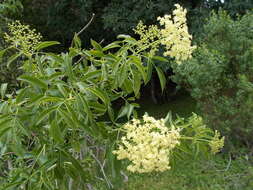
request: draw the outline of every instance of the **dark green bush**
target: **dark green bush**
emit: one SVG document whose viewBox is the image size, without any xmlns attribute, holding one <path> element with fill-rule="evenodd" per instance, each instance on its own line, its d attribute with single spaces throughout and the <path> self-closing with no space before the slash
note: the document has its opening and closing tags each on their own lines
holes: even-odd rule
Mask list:
<svg viewBox="0 0 253 190">
<path fill-rule="evenodd" d="M 219 14 L 213 14 L 204 27 L 204 38 L 195 53 L 192 59 L 178 66 L 174 65 L 175 76 L 173 78 L 176 82 L 185 87 L 190 91 L 192 96 L 198 101 L 198 105 L 202 112 L 207 123 L 212 127 L 222 129 L 224 134 L 227 135 L 227 139 L 240 140 L 235 142 L 243 143 L 249 146 L 253 144 L 252 136 L 253 128 L 253 40 L 253 14 L 249 13 L 234 20 L 223 11 L 219 11 Z"/>
</svg>

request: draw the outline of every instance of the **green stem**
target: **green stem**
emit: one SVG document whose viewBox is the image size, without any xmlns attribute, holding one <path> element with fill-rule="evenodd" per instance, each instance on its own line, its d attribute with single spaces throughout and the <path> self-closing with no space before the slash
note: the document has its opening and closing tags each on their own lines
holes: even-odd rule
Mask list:
<svg viewBox="0 0 253 190">
<path fill-rule="evenodd" d="M 183 136 L 181 137 L 180 138 L 180 139 L 187 140 L 193 140 L 197 138 L 189 137 Z M 196 139 L 199 141 L 208 142 L 209 144 L 210 141 L 209 140 L 198 138 L 200 139 Z"/>
</svg>

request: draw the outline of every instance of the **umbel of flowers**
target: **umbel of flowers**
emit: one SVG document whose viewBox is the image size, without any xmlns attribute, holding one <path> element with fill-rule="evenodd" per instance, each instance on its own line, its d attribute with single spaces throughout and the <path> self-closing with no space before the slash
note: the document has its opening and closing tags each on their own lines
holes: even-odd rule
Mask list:
<svg viewBox="0 0 253 190">
<path fill-rule="evenodd" d="M 175 127 L 172 123 L 170 127 L 165 126 L 165 120 L 163 119 L 157 120 L 150 116 L 144 115 L 142 120 L 134 119 L 128 123 L 123 126 L 123 130 L 125 131 L 125 135 L 122 136 L 121 141 L 119 145 L 117 150 L 112 153 L 117 155 L 117 159 L 121 160 L 124 159 L 128 159 L 131 163 L 126 169 L 132 172 L 145 173 L 156 171 L 157 172 L 162 172 L 170 169 L 170 157 L 176 147 L 180 144 L 182 139 L 191 139 L 191 137 L 184 136 L 181 132 L 183 128 L 179 126 Z M 224 144 L 224 137 L 220 138 L 220 134 L 215 130 L 215 136 L 209 139 L 202 139 L 200 136 L 197 140 L 206 142 L 210 147 L 210 152 L 214 154 L 220 151 Z M 199 119 L 198 115 L 197 117 L 198 121 Z"/>
</svg>

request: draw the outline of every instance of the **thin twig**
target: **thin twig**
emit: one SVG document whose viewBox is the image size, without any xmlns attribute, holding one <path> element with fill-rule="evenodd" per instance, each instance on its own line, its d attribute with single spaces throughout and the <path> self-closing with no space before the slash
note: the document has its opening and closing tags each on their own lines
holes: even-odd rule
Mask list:
<svg viewBox="0 0 253 190">
<path fill-rule="evenodd" d="M 92 12 L 92 16 L 88 23 L 77 33 L 75 35 L 78 37 L 83 31 L 87 29 L 92 22 L 94 18 L 95 14 L 93 13 Z M 71 48 L 73 46 L 74 38 L 73 39 L 71 43 Z"/>
<path fill-rule="evenodd" d="M 88 183 L 87 186 L 88 190 L 94 190 L 94 189 L 91 184 Z"/>
<path fill-rule="evenodd" d="M 225 169 L 221 170 L 217 170 L 215 171 L 227 172 L 231 165 L 231 163 L 232 159 L 230 153 L 229 156 L 229 161 Z"/>
<path fill-rule="evenodd" d="M 101 164 L 101 163 L 97 158 L 92 152 L 91 150 L 90 152 L 91 156 L 96 160 L 100 167 L 103 175 L 109 188 L 111 188 L 112 187 L 113 189 L 113 185 L 112 184 L 107 177 L 105 173 L 103 164 Z"/>
<path fill-rule="evenodd" d="M 232 161 L 231 156 L 229 153 L 229 162 L 225 170 L 225 171 L 229 171 L 228 170 L 231 164 L 231 159 Z"/>
<path fill-rule="evenodd" d="M 73 180 L 71 177 L 68 184 L 68 189 L 71 190 L 72 190 Z"/>
<path fill-rule="evenodd" d="M 79 36 L 86 28 L 90 27 L 89 26 L 92 22 L 94 18 L 95 14 L 93 13 L 92 12 L 92 16 L 89 22 L 75 35 Z"/>
<path fill-rule="evenodd" d="M 106 40 L 103 39 L 98 43 L 101 44 Z"/>
</svg>

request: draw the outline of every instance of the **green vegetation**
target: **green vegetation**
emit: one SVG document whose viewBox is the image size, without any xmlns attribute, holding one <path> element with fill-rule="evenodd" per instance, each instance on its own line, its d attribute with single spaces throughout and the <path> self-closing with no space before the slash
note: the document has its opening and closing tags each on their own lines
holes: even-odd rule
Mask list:
<svg viewBox="0 0 253 190">
<path fill-rule="evenodd" d="M 212 190 L 253 190 L 253 142 L 252 137 L 253 127 L 253 15 L 250 11 L 253 7 L 252 1 L 230 0 L 221 1 L 211 0 L 186 1 L 182 0 L 165 1 L 135 0 L 126 1 L 116 0 L 58 0 L 54 1 L 34 0 L 2 0 L 0 6 L 0 190 L 94 190 L 116 189 L 123 190 L 145 189 Z"/>
<path fill-rule="evenodd" d="M 129 181 L 124 185 L 126 190 L 131 189 L 154 190 L 158 189 L 163 190 L 229 190 L 251 190 L 253 187 L 252 179 L 253 177 L 253 168 L 251 163 L 246 159 L 242 157 L 231 161 L 229 157 L 225 158 L 221 156 L 217 156 L 217 158 L 207 161 L 199 160 L 194 160 L 183 162 L 181 164 L 175 171 L 171 171 L 165 172 L 161 174 L 139 175 L 129 175 Z"/>
<path fill-rule="evenodd" d="M 165 190 L 235 190 L 251 190 L 253 187 L 252 178 L 253 180 L 253 166 L 252 164 L 253 160 L 251 156 L 247 154 L 247 149 L 242 149 L 237 152 L 232 152 L 228 155 L 220 154 L 208 160 L 199 157 L 197 158 L 192 157 L 188 160 L 181 160 L 177 166 L 171 170 L 163 173 L 139 174 L 135 174 L 127 173 L 128 177 L 128 181 L 125 181 L 122 190 L 132 190 L 136 189 L 147 190 L 154 190 L 158 189 Z M 193 112 L 198 111 L 195 100 L 191 98 L 191 96 L 185 92 L 181 92 L 176 99 L 159 105 L 152 103 L 151 99 L 145 98 L 139 102 L 141 109 L 138 113 L 141 115 L 147 112 L 156 118 L 163 118 L 170 111 L 174 114 L 186 118 Z M 100 190 L 106 189 L 103 183 L 98 183 L 96 188 Z"/>
<path fill-rule="evenodd" d="M 253 66 L 252 62 L 253 58 L 253 14 L 250 12 L 241 17 L 237 17 L 234 21 L 225 11 L 220 11 L 217 15 L 214 12 L 204 27 L 205 35 L 195 52 L 194 58 L 187 61 L 179 66 L 175 64 L 173 66 L 175 74 L 173 77 L 174 81 L 183 86 L 189 91 L 194 99 L 196 99 L 201 114 L 205 119 L 207 124 L 212 127 L 223 131 L 228 137 L 228 142 L 236 142 L 245 144 L 251 148 L 253 144 L 252 138 L 253 128 L 253 85 Z"/>
<path fill-rule="evenodd" d="M 182 160 L 173 170 L 161 173 L 153 173 L 148 175 L 142 174 L 143 175 L 129 174 L 128 181 L 124 183 L 122 190 L 132 190 L 136 189 L 149 190 L 154 190 L 158 189 L 165 190 L 234 190 L 251 190 L 253 187 L 252 178 L 253 180 L 253 166 L 252 164 L 253 160 L 251 156 L 247 154 L 247 148 L 243 151 L 242 149 L 237 152 L 232 152 L 228 155 L 220 154 L 208 160 L 199 157 L 197 158 L 192 158 L 188 160 Z M 141 108 L 143 109 L 142 113 L 146 111 L 156 118 L 160 118 L 165 116 L 170 111 L 175 114 L 185 117 L 189 116 L 190 112 L 196 112 L 196 103 L 189 95 L 182 93 L 175 101 L 171 101 L 161 105 L 150 103 L 151 100 L 140 102 Z M 103 183 L 97 184 L 97 189 L 104 189 Z"/>
</svg>

